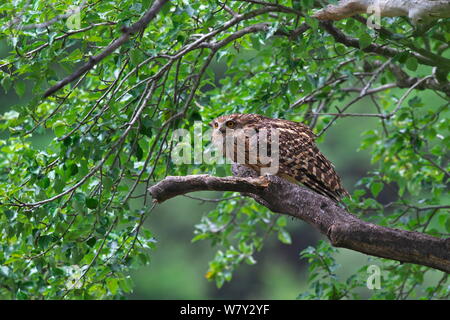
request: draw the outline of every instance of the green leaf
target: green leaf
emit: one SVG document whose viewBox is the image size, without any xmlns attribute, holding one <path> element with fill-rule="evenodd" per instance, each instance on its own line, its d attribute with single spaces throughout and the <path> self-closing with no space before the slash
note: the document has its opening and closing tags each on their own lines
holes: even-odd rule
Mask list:
<svg viewBox="0 0 450 320">
<path fill-rule="evenodd" d="M 41 249 L 47 249 L 50 244 L 52 241 L 52 236 L 46 235 L 42 235 L 44 236 L 40 236 L 38 240 L 38 244 Z"/>
<path fill-rule="evenodd" d="M 306 80 L 302 82 L 302 88 L 304 92 L 304 93 L 308 93 L 312 91 L 313 85 L 310 81 Z"/>
<path fill-rule="evenodd" d="M 90 209 L 96 209 L 98 206 L 98 200 L 95 198 L 87 198 L 86 201 L 86 206 Z"/>
<path fill-rule="evenodd" d="M 139 49 L 133 48 L 135 49 L 130 50 L 130 53 L 129 51 L 131 65 L 136 66 L 141 62 L 142 62 L 143 55 L 141 51 Z"/>
<path fill-rule="evenodd" d="M 143 150 L 138 143 L 136 146 L 135 153 L 136 157 L 139 161 L 142 160 L 143 156 Z"/>
<path fill-rule="evenodd" d="M 107 279 L 106 280 L 106 284 L 108 288 L 114 296 L 116 294 L 119 288 L 119 284 L 117 279 L 115 278 L 109 278 Z"/>
<path fill-rule="evenodd" d="M 280 216 L 277 220 L 277 225 L 280 227 L 285 227 L 287 225 L 287 221 L 285 216 Z"/>
<path fill-rule="evenodd" d="M 336 44 L 335 48 L 336 54 L 340 55 L 344 55 L 347 51 L 347 48 L 341 44 Z"/>
<path fill-rule="evenodd" d="M 59 175 L 58 174 L 55 178 L 53 188 L 56 191 L 54 192 L 61 193 L 65 185 L 64 181 L 63 181 Z"/>
<path fill-rule="evenodd" d="M 17 94 L 19 97 L 23 97 L 23 96 L 25 93 L 26 88 L 25 83 L 24 81 L 19 81 L 15 83 L 15 90 Z"/>
<path fill-rule="evenodd" d="M 371 184 L 370 188 L 372 195 L 376 198 L 381 191 L 382 191 L 384 184 L 380 182 L 375 182 Z"/>
<path fill-rule="evenodd" d="M 120 279 L 119 282 L 119 286 L 124 292 L 128 293 L 132 292 L 133 284 L 133 282 L 131 278 L 129 277 L 124 278 L 126 279 Z"/>
<path fill-rule="evenodd" d="M 292 242 L 290 234 L 284 229 L 283 228 L 279 230 L 278 234 L 278 238 L 282 243 L 287 244 L 291 244 Z"/>
<path fill-rule="evenodd" d="M 314 0 L 302 0 L 300 5 L 300 1 L 292 1 L 293 3 L 293 7 L 296 9 L 302 9 L 302 5 L 305 9 L 312 8 L 314 4 Z"/>
<path fill-rule="evenodd" d="M 405 63 L 410 56 L 409 52 L 405 51 L 402 51 L 402 52 L 396 55 L 395 58 L 399 63 Z"/>
<path fill-rule="evenodd" d="M 371 36 L 368 33 L 364 32 L 360 35 L 359 39 L 359 43 L 360 49 L 364 49 L 368 47 L 368 46 L 372 44 L 373 40 Z"/>
<path fill-rule="evenodd" d="M 103 188 L 108 191 L 110 190 L 113 184 L 113 180 L 109 177 L 104 177 L 102 180 L 103 184 Z"/>
<path fill-rule="evenodd" d="M 94 247 L 94 244 L 95 246 L 97 240 L 95 239 L 97 238 L 92 237 L 86 242 L 90 247 Z"/>
<path fill-rule="evenodd" d="M 80 49 L 79 50 L 78 48 L 73 51 L 66 57 L 59 62 L 75 62 L 81 59 L 83 55 L 83 54 Z"/>
<path fill-rule="evenodd" d="M 52 127 L 56 136 L 59 137 L 63 136 L 66 130 L 66 125 L 64 121 L 60 120 L 57 120 L 53 125 L 53 127 Z"/>
<path fill-rule="evenodd" d="M 252 45 L 252 46 L 254 50 L 258 50 L 258 52 L 261 48 L 261 46 L 260 37 L 256 35 L 255 35 L 251 37 L 250 38 Z"/>
<path fill-rule="evenodd" d="M 28 300 L 29 298 L 27 294 L 28 293 L 26 293 L 23 291 L 19 289 L 17 292 L 16 296 L 18 300 Z"/>
<path fill-rule="evenodd" d="M 69 166 L 68 170 L 69 176 L 75 176 L 78 172 L 78 166 L 74 163 L 73 163 Z"/>
<path fill-rule="evenodd" d="M 418 67 L 418 60 L 414 57 L 410 56 L 406 61 L 406 66 L 409 70 L 414 71 L 416 71 Z"/>
<path fill-rule="evenodd" d="M 0 82 L 6 94 L 8 92 L 12 84 L 12 82 L 11 77 L 6 74 L 1 74 L 1 78 Z"/>
<path fill-rule="evenodd" d="M 256 264 L 256 260 L 252 257 L 254 256 L 247 256 L 245 259 L 246 263 L 250 265 L 252 265 Z"/>
<path fill-rule="evenodd" d="M 290 82 L 289 82 L 288 86 L 291 93 L 292 94 L 297 94 L 299 89 L 299 83 L 296 81 L 292 81 Z"/>
<path fill-rule="evenodd" d="M 44 189 L 48 188 L 50 184 L 50 179 L 46 176 L 41 179 L 40 179 L 38 184 Z"/>
</svg>

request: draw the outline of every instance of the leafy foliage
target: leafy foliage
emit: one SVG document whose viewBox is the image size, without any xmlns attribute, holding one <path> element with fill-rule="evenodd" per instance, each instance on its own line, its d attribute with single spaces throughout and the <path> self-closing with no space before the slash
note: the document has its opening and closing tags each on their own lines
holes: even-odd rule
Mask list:
<svg viewBox="0 0 450 320">
<path fill-rule="evenodd" d="M 309 275 L 309 280 L 312 292 L 305 292 L 299 295 L 298 299 L 328 299 L 359 298 L 358 294 L 354 292 L 354 288 L 360 287 L 364 285 L 364 280 L 361 272 L 357 275 L 353 275 L 344 282 L 339 281 L 336 271 L 340 266 L 334 260 L 333 255 L 337 250 L 329 245 L 329 243 L 320 241 L 317 248 L 309 247 L 301 252 L 301 258 L 308 258 L 310 277 Z M 360 279 L 357 278 L 359 275 Z"/>
<path fill-rule="evenodd" d="M 151 1 L 22 1 L 5 1 L 0 6 L 0 38 L 10 46 L 10 53 L 0 60 L 0 83 L 5 91 L 14 91 L 21 100 L 12 109 L 0 115 L 0 129 L 4 134 L 0 144 L 0 296 L 15 299 L 78 299 L 119 298 L 132 291 L 129 270 L 149 263 L 149 250 L 155 246 L 155 238 L 143 224 L 152 207 L 146 188 L 167 175 L 181 175 L 205 172 L 220 175 L 229 174 L 229 166 L 204 164 L 174 165 L 171 158 L 173 129 L 192 129 L 194 121 L 208 122 L 216 116 L 233 112 L 254 113 L 306 122 L 326 140 L 326 131 L 359 101 L 367 101 L 367 112 L 358 116 L 379 118 L 378 128 L 363 133 L 360 148 L 370 150 L 375 169 L 358 182 L 347 205 L 350 211 L 368 221 L 392 227 L 423 232 L 440 237 L 448 237 L 450 233 L 448 182 L 449 115 L 448 50 L 450 25 L 448 20 L 440 20 L 423 36 L 410 37 L 415 31 L 405 18 L 384 19 L 388 32 L 373 30 L 354 18 L 338 22 L 333 26 L 359 41 L 359 48 L 338 41 L 317 21 L 308 17 L 313 11 L 314 1 L 278 1 L 279 7 L 246 1 L 229 1 L 226 7 L 218 1 L 176 1 L 166 4 L 150 24 L 81 77 L 48 98 L 41 98 L 45 90 L 67 76 L 122 35 L 122 26 L 130 26 L 152 5 Z M 241 263 L 255 264 L 254 253 L 262 248 L 267 235 L 276 234 L 282 243 L 291 243 L 291 237 L 286 230 L 286 219 L 247 199 L 235 198 L 221 203 L 195 226 L 195 241 L 206 239 L 219 248 L 205 276 L 221 286 Z M 365 267 L 344 282 L 335 277 L 334 249 L 322 241 L 316 248 L 308 248 L 302 255 L 309 260 L 312 292 L 301 294 L 301 298 L 359 298 L 355 288 L 364 286 Z M 450 292 L 446 275 L 434 287 L 422 288 L 423 273 L 438 273 L 428 268 L 374 258 L 390 280 L 371 298 L 448 298 Z M 80 6 L 80 27 L 69 29 L 63 16 L 73 5 Z M 389 56 L 368 51 L 372 44 L 389 47 L 399 53 Z M 40 148 L 32 142 L 44 135 L 52 137 L 50 143 Z M 244 29 L 262 23 L 257 29 Z M 224 198 L 236 196 L 224 193 Z M 44 27 L 38 24 L 52 22 Z"/>
</svg>

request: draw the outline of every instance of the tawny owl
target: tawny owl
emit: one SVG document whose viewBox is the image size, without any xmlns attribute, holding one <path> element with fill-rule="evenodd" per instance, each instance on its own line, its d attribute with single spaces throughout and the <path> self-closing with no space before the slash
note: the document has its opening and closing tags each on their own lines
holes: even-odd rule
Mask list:
<svg viewBox="0 0 450 320">
<path fill-rule="evenodd" d="M 212 138 L 214 143 L 226 157 L 233 161 L 254 169 L 259 174 L 264 174 L 264 170 L 276 166 L 275 174 L 295 183 L 301 183 L 316 192 L 326 196 L 337 202 L 344 196 L 348 195 L 330 161 L 326 159 L 316 146 L 315 141 L 316 137 L 309 127 L 302 123 L 280 119 L 274 119 L 256 114 L 232 114 L 216 118 L 211 123 L 213 130 Z"/>
</svg>

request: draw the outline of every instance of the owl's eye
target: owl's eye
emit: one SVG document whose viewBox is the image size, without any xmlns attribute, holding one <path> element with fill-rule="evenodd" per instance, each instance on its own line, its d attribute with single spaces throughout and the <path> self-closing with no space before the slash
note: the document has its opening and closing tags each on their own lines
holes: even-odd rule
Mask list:
<svg viewBox="0 0 450 320">
<path fill-rule="evenodd" d="M 230 120 L 231 121 L 227 121 L 226 124 L 227 127 L 232 129 L 233 128 L 235 127 L 235 122 Z"/>
<path fill-rule="evenodd" d="M 213 128 L 218 128 L 219 126 L 220 125 L 216 122 L 214 122 L 213 126 L 215 127 Z"/>
</svg>

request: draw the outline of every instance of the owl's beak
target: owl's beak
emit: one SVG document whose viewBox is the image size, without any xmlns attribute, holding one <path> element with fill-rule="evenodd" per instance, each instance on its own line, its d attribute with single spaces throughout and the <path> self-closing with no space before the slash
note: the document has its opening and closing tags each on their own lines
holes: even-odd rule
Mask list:
<svg viewBox="0 0 450 320">
<path fill-rule="evenodd" d="M 219 129 L 220 132 L 222 133 L 226 133 L 226 127 L 225 126 L 221 126 Z"/>
</svg>

